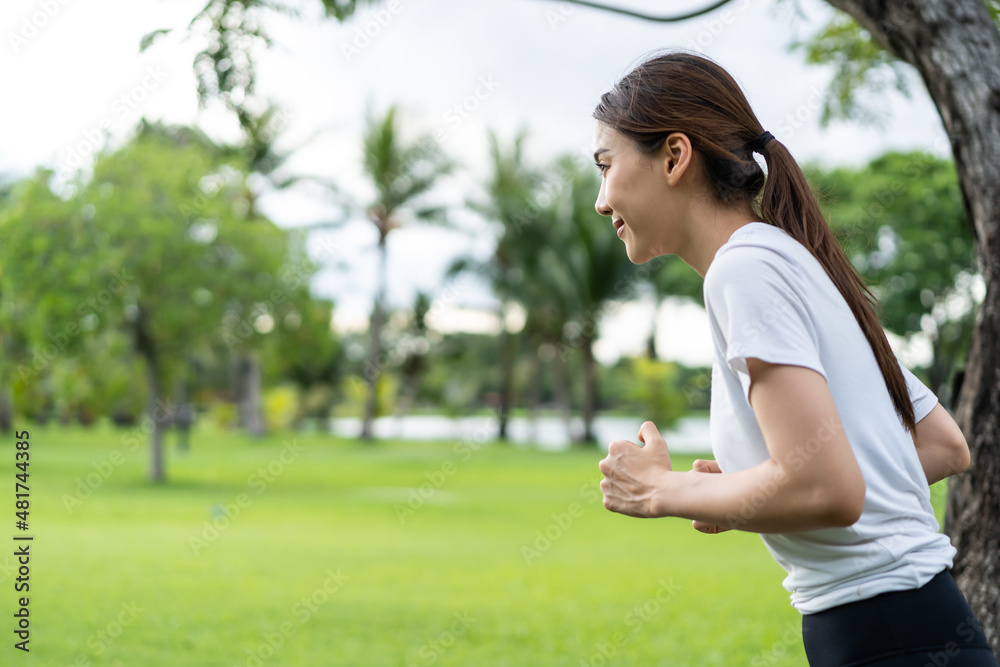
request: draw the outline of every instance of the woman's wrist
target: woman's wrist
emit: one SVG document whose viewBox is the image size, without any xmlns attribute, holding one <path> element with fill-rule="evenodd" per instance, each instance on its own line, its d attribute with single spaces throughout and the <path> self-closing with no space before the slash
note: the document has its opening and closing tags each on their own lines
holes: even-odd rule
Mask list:
<svg viewBox="0 0 1000 667">
<path fill-rule="evenodd" d="M 657 518 L 678 517 L 680 508 L 680 498 L 684 493 L 683 482 L 688 473 L 668 470 L 663 473 L 652 499 L 651 508 L 652 516 Z"/>
</svg>

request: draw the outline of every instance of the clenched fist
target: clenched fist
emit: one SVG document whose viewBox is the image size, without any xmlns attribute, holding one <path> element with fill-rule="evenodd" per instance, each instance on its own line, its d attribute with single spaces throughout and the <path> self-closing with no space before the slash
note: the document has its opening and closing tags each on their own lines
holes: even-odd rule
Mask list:
<svg viewBox="0 0 1000 667">
<path fill-rule="evenodd" d="M 626 440 L 615 441 L 609 446 L 608 456 L 600 461 L 599 468 L 605 479 L 599 483 L 604 496 L 604 506 L 609 510 L 630 516 L 647 518 L 666 516 L 662 502 L 664 494 L 669 493 L 666 482 L 672 468 L 668 447 L 652 421 L 645 421 L 640 428 L 638 438 L 645 446 L 640 446 Z"/>
</svg>

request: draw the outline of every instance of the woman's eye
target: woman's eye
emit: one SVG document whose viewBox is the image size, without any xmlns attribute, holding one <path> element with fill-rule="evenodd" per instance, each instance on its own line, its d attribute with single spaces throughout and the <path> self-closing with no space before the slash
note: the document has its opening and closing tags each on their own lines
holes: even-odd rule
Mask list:
<svg viewBox="0 0 1000 667">
<path fill-rule="evenodd" d="M 604 164 L 600 163 L 596 163 L 597 168 L 598 168 L 601 173 L 605 173 L 604 172 L 608 166 Z"/>
</svg>

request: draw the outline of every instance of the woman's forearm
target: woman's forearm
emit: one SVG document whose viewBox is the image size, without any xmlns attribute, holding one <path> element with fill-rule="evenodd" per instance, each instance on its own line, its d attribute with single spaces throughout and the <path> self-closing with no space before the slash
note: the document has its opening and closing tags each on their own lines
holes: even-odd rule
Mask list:
<svg viewBox="0 0 1000 667">
<path fill-rule="evenodd" d="M 666 473 L 656 500 L 656 515 L 680 517 L 728 528 L 761 533 L 790 532 L 849 525 L 858 519 L 858 513 L 838 499 L 836 490 L 799 484 L 773 458 L 763 463 L 736 473 L 716 474 L 671 471 Z"/>
</svg>

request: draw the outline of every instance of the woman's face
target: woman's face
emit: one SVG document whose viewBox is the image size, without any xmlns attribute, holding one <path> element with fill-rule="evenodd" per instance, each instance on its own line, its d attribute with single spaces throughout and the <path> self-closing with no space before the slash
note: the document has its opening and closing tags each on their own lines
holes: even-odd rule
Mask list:
<svg viewBox="0 0 1000 667">
<path fill-rule="evenodd" d="M 674 160 L 667 145 L 657 155 L 647 156 L 639 153 L 632 140 L 604 124 L 597 122 L 594 140 L 595 160 L 603 175 L 595 207 L 598 213 L 611 217 L 615 231 L 625 244 L 628 258 L 638 265 L 663 254 L 676 254 L 688 242 L 683 227 L 683 204 L 676 189 L 676 178 L 671 177 L 668 161 Z"/>
</svg>

